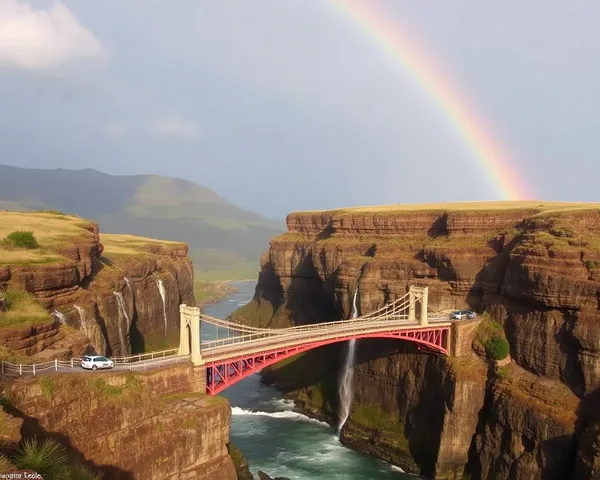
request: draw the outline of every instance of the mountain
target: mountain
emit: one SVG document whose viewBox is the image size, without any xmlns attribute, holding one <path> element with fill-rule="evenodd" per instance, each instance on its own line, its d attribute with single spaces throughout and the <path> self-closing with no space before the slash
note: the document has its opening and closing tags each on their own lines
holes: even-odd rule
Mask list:
<svg viewBox="0 0 600 480">
<path fill-rule="evenodd" d="M 197 270 L 246 271 L 253 269 L 258 270 L 260 255 L 268 249 L 270 239 L 284 230 L 284 222 L 273 221 L 242 209 L 230 203 L 211 190 L 186 180 L 154 175 L 113 176 L 92 169 L 76 170 L 57 169 L 53 170 L 29 169 L 0 165 L 0 210 L 21 210 L 26 211 L 55 209 L 93 220 L 99 223 L 102 232 L 127 233 L 161 239 L 184 241 L 190 245 L 190 255 Z"/>
</svg>

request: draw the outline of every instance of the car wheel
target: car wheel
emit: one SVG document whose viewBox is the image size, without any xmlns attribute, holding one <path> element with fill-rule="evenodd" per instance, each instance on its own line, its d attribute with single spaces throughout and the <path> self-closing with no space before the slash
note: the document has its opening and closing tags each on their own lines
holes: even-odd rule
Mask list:
<svg viewBox="0 0 600 480">
<path fill-rule="evenodd" d="M 113 364 L 108 367 L 111 369 L 115 368 L 114 367 L 114 364 Z"/>
<path fill-rule="evenodd" d="M 96 371 L 97 370 L 97 366 L 95 365 L 93 365 L 92 368 L 93 371 Z"/>
</svg>

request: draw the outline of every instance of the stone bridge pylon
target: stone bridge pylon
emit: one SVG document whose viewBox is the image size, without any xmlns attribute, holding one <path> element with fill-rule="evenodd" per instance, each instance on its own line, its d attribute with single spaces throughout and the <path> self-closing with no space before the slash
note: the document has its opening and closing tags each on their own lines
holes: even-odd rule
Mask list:
<svg viewBox="0 0 600 480">
<path fill-rule="evenodd" d="M 205 363 L 202 358 L 201 351 L 201 335 L 200 308 L 188 306 L 185 303 L 180 306 L 180 345 L 178 351 L 178 355 L 190 355 L 191 362 L 196 366 L 201 366 Z"/>
</svg>

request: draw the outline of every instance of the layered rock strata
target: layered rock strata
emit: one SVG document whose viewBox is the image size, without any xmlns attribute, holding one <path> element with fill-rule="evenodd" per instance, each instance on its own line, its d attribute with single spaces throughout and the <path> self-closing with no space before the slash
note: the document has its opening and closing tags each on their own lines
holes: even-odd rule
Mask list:
<svg viewBox="0 0 600 480">
<path fill-rule="evenodd" d="M 25 438 L 36 437 L 39 441 L 45 438 L 55 438 L 68 447 L 69 453 L 99 473 L 107 480 L 128 478 L 169 479 L 235 480 L 237 476 L 227 449 L 231 413 L 228 402 L 224 399 L 197 393 L 198 377 L 204 375 L 204 369 L 198 372 L 190 364 L 142 373 L 98 373 L 92 376 L 81 374 L 46 377 L 4 383 L 2 394 L 7 412 L 17 420 L 22 419 L 21 435 Z"/>
<path fill-rule="evenodd" d="M 355 405 L 342 435 L 346 442 L 414 471 L 438 478 L 460 478 L 464 471 L 474 478 L 515 478 L 563 478 L 574 473 L 576 457 L 579 471 L 594 472 L 597 464 L 597 428 L 593 421 L 580 415 L 579 405 L 600 387 L 600 269 L 600 205 L 522 204 L 454 205 L 361 209 L 289 214 L 287 233 L 272 240 L 269 252 L 262 259 L 262 269 L 254 300 L 236 314 L 236 318 L 261 326 L 284 326 L 349 318 L 356 288 L 360 312 L 369 312 L 406 293 L 410 285 L 428 286 L 431 310 L 472 308 L 503 325 L 510 347 L 513 365 L 487 371 L 461 341 L 461 360 L 432 358 L 405 346 L 380 356 L 381 342 L 359 342 Z M 310 411 L 335 421 L 337 369 L 343 352 L 337 348 L 307 354 L 302 361 L 316 367 L 326 361 L 330 364 L 320 378 L 302 378 L 291 365 L 268 372 L 267 379 L 276 382 Z M 543 399 L 532 394 L 539 387 L 544 392 Z"/>
</svg>

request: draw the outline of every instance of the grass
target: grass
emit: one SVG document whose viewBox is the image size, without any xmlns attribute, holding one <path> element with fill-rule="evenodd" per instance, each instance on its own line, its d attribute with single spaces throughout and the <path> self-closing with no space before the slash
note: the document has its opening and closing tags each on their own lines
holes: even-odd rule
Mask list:
<svg viewBox="0 0 600 480">
<path fill-rule="evenodd" d="M 42 377 L 40 384 L 43 392 L 46 397 L 46 398 L 51 399 L 54 393 L 56 386 L 53 379 L 49 377 L 45 376 L 46 377 Z"/>
<path fill-rule="evenodd" d="M 326 212 L 334 214 L 375 213 L 429 212 L 493 211 L 508 210 L 534 210 L 540 213 L 559 212 L 579 210 L 600 210 L 600 203 L 529 201 L 494 201 L 492 202 L 450 202 L 426 204 L 398 204 L 378 206 L 364 206 L 345 208 L 332 210 L 293 212 L 297 214 L 312 214 L 318 212 Z"/>
<path fill-rule="evenodd" d="M 33 295 L 24 291 L 16 290 L 7 290 L 4 294 L 8 309 L 6 312 L 0 313 L 0 328 L 51 321 L 51 318 L 47 311 L 41 306 Z"/>
<path fill-rule="evenodd" d="M 215 268 L 208 270 L 195 270 L 194 275 L 196 281 L 204 282 L 225 281 L 245 280 L 258 278 L 259 270 L 258 265 L 252 264 L 240 264 L 240 266 L 220 268 Z"/>
<path fill-rule="evenodd" d="M 104 246 L 104 250 L 103 254 L 108 257 L 118 255 L 152 254 L 150 250 L 153 247 L 159 247 L 163 245 L 175 246 L 179 245 L 183 245 L 182 242 L 169 241 L 124 234 L 102 234 L 100 239 Z"/>
<path fill-rule="evenodd" d="M 145 386 L 142 380 L 136 375 L 129 372 L 126 376 L 125 384 L 121 386 L 109 384 L 104 378 L 97 378 L 89 380 L 89 385 L 96 395 L 108 401 L 112 401 L 118 403 L 128 403 L 135 402 L 145 391 Z"/>
<path fill-rule="evenodd" d="M 194 295 L 196 302 L 199 306 L 215 302 L 221 299 L 227 295 L 236 291 L 237 289 L 227 282 L 221 281 L 204 282 L 198 281 L 194 281 Z"/>
<path fill-rule="evenodd" d="M 22 239 L 15 243 L 11 241 L 4 241 L 0 247 L 0 264 L 10 264 L 23 265 L 39 263 L 49 263 L 62 261 L 66 260 L 60 253 L 60 249 L 67 245 L 79 243 L 83 240 L 89 239 L 94 234 L 88 230 L 95 224 L 76 217 L 67 215 L 58 215 L 54 213 L 39 213 L 7 212 L 1 211 L 0 216 L 0 238 L 5 238 L 16 232 L 30 232 L 34 236 L 39 247 L 35 249 L 23 248 L 18 248 Z"/>
</svg>

